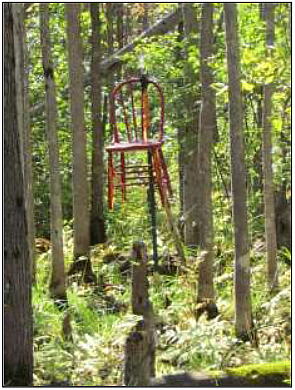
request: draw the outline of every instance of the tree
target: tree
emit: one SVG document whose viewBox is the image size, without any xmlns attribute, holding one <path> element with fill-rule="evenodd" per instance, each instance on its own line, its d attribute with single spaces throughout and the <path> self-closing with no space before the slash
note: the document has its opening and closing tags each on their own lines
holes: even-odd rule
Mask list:
<svg viewBox="0 0 295 390">
<path fill-rule="evenodd" d="M 273 86 L 270 82 L 264 86 L 263 119 L 262 146 L 263 166 L 263 175 L 264 203 L 265 225 L 267 259 L 268 275 L 268 283 L 271 290 L 277 287 L 278 283 L 277 266 L 277 240 L 276 235 L 275 210 L 272 165 L 272 139 L 271 135 L 272 129 L 271 119 Z M 266 23 L 266 46 L 267 52 L 271 52 L 274 42 L 275 29 L 274 20 L 275 3 L 264 3 L 264 16 Z"/>
<path fill-rule="evenodd" d="M 20 134 L 21 159 L 23 175 L 24 179 L 25 197 L 27 215 L 28 233 L 28 239 L 30 255 L 33 281 L 35 281 L 35 239 L 34 216 L 34 210 L 32 168 L 31 126 L 30 121 L 28 87 L 28 63 L 27 56 L 28 56 L 25 39 L 26 33 L 24 23 L 24 6 L 20 3 L 14 3 L 12 6 L 14 21 L 14 42 L 16 54 L 16 65 L 15 69 L 16 73 L 16 79 L 18 114 L 18 126 Z"/>
<path fill-rule="evenodd" d="M 49 27 L 49 7 L 47 3 L 40 3 L 40 36 L 42 51 L 42 59 L 44 75 L 46 96 L 46 122 L 48 143 L 49 155 L 50 189 L 51 240 L 52 246 L 52 271 L 50 285 L 50 291 L 53 298 L 58 300 L 66 301 L 66 292 L 63 245 L 63 222 L 60 179 L 59 158 L 57 126 L 57 114 L 56 97 L 54 75 L 54 70 L 51 57 L 51 47 Z"/>
<path fill-rule="evenodd" d="M 187 246 L 196 246 L 199 242 L 197 225 L 198 217 L 198 191 L 195 190 L 198 188 L 198 179 L 197 156 L 198 149 L 197 145 L 199 113 L 196 103 L 197 98 L 196 91 L 197 76 L 187 58 L 184 65 L 184 74 L 186 82 L 185 103 L 185 109 L 186 121 L 184 127 L 183 135 L 180 137 L 181 147 L 183 183 L 182 182 L 183 200 L 183 209 L 185 225 L 184 232 L 184 239 Z M 198 32 L 195 10 L 192 3 L 182 3 L 184 33 L 186 42 L 186 57 L 188 57 L 189 47 L 197 44 L 196 39 L 191 37 Z"/>
<path fill-rule="evenodd" d="M 101 89 L 101 74 L 100 69 L 101 53 L 100 34 L 101 24 L 99 12 L 100 12 L 98 3 L 91 3 L 90 6 L 92 33 L 92 50 L 91 71 L 91 75 L 92 127 L 93 131 L 92 140 L 92 182 L 91 205 L 91 244 L 103 243 L 106 239 L 103 205 L 103 144 L 102 114 Z"/>
<path fill-rule="evenodd" d="M 84 104 L 83 83 L 82 40 L 81 42 L 79 15 L 80 16 L 80 3 L 68 3 L 65 5 L 66 13 L 69 62 L 70 95 L 71 109 L 71 116 L 73 140 L 73 206 L 74 228 L 74 262 L 68 273 L 70 275 L 76 272 L 83 271 L 85 281 L 92 281 L 94 277 L 91 266 L 90 257 L 90 224 L 88 206 L 87 158 L 86 151 L 86 131 L 84 121 Z"/>
<path fill-rule="evenodd" d="M 202 255 L 202 259 L 199 266 L 198 291 L 197 302 L 203 305 L 201 311 L 207 310 L 209 319 L 219 314 L 214 300 L 213 267 L 213 259 L 214 255 L 213 248 L 213 231 L 212 198 L 211 159 L 212 152 L 212 148 L 216 126 L 216 110 L 215 93 L 212 86 L 213 80 L 212 70 L 210 67 L 210 60 L 213 55 L 213 7 L 212 3 L 204 3 L 202 7 L 200 52 L 201 58 L 200 70 L 201 82 L 201 97 L 202 101 L 200 119 L 198 148 L 198 160 L 197 164 L 199 172 L 199 177 L 198 179 L 201 184 L 198 188 L 200 205 L 203 205 L 199 209 L 199 217 L 200 227 L 199 232 L 200 248 Z"/>
<path fill-rule="evenodd" d="M 33 344 L 31 294 L 31 261 L 28 243 L 24 185 L 23 180 L 21 159 L 20 136 L 18 119 L 18 106 L 15 68 L 17 51 L 13 52 L 15 48 L 13 39 L 14 27 L 11 3 L 4 3 L 4 10 L 4 122 L 4 201 L 5 205 L 4 212 L 4 344 L 4 382 L 6 386 L 32 386 L 33 362 Z"/>
<path fill-rule="evenodd" d="M 246 178 L 243 132 L 242 100 L 240 78 L 240 61 L 238 31 L 236 3 L 224 3 L 226 37 L 227 59 L 229 90 L 230 118 L 230 140 L 231 162 L 232 195 L 233 197 L 233 214 L 235 246 L 235 324 L 237 337 L 246 340 L 251 338 L 252 317 L 251 308 L 250 283 L 250 264 L 247 215 L 247 201 Z"/>
<path fill-rule="evenodd" d="M 106 3 L 106 11 L 107 33 L 107 51 L 108 57 L 112 57 L 112 56 L 114 52 L 114 29 L 115 11 L 116 11 L 115 7 L 115 3 Z M 113 72 L 108 72 L 107 79 L 107 83 L 109 94 L 111 94 L 114 84 L 115 77 Z M 120 71 L 121 66 L 120 64 L 119 69 Z M 109 96 L 109 100 L 110 102 L 110 98 Z"/>
</svg>

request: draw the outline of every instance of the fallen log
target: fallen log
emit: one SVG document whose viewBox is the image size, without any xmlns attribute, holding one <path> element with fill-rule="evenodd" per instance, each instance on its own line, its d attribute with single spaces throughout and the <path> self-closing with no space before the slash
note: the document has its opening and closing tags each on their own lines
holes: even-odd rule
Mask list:
<svg viewBox="0 0 295 390">
<path fill-rule="evenodd" d="M 290 380 L 290 362 L 286 361 L 284 362 L 278 362 L 247 365 L 236 368 L 231 368 L 224 371 L 220 371 L 203 373 L 187 373 L 187 372 L 168 375 L 158 378 L 151 378 L 149 385 L 152 387 L 207 387 L 211 386 L 218 387 L 291 387 Z"/>
</svg>

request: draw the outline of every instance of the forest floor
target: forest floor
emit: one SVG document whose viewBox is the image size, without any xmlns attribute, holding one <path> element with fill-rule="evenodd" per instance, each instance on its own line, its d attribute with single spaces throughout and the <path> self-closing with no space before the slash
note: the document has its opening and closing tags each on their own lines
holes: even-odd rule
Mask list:
<svg viewBox="0 0 295 390">
<path fill-rule="evenodd" d="M 256 242 L 251 253 L 252 279 L 252 301 L 254 324 L 258 339 L 258 346 L 240 342 L 235 337 L 234 328 L 233 279 L 233 250 L 223 250 L 221 255 L 216 247 L 215 280 L 217 304 L 220 314 L 215 319 L 208 321 L 204 314 L 197 322 L 195 317 L 196 305 L 196 258 L 190 258 L 184 271 L 169 275 L 154 273 L 149 276 L 150 288 L 150 297 L 156 313 L 157 333 L 156 370 L 157 376 L 180 371 L 218 370 L 245 364 L 286 360 L 290 360 L 291 338 L 291 290 L 291 272 L 289 254 L 281 250 L 279 257 L 279 292 L 270 296 L 267 290 L 266 277 L 266 263 L 262 242 Z M 50 252 L 39 254 L 37 260 L 37 282 L 33 289 L 34 329 L 34 356 L 35 360 L 34 379 L 34 386 L 60 382 L 74 386 L 122 385 L 123 376 L 124 344 L 128 333 L 139 318 L 131 313 L 131 283 L 127 253 L 123 254 L 119 249 L 113 246 L 98 245 L 92 248 L 92 262 L 98 278 L 98 286 L 80 284 L 78 280 L 72 279 L 68 287 L 69 313 L 71 317 L 72 341 L 67 341 L 63 339 L 62 324 L 65 313 L 58 310 L 49 296 L 48 285 L 50 274 Z M 70 263 L 70 243 L 66 256 L 67 268 Z"/>
</svg>

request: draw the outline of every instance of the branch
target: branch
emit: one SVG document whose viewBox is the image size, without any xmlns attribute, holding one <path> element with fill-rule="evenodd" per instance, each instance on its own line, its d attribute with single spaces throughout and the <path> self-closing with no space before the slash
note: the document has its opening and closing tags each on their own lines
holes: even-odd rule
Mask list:
<svg viewBox="0 0 295 390">
<path fill-rule="evenodd" d="M 103 75 L 107 75 L 108 72 L 113 72 L 122 62 L 121 56 L 131 51 L 140 43 L 142 39 L 147 38 L 158 35 L 165 34 L 170 31 L 179 23 L 182 18 L 181 10 L 178 8 L 177 10 L 162 19 L 146 30 L 138 37 L 130 43 L 125 46 L 114 53 L 111 57 L 107 58 L 100 63 L 100 67 Z M 44 103 L 39 103 L 31 108 L 30 116 L 35 116 L 41 113 L 44 109 Z M 85 78 L 85 86 L 88 86 L 90 83 L 90 78 L 88 73 Z"/>
<path fill-rule="evenodd" d="M 146 30 L 138 37 L 130 43 L 126 45 L 122 48 L 115 52 L 111 57 L 104 60 L 101 64 L 101 68 L 104 73 L 110 70 L 115 70 L 113 69 L 122 63 L 121 56 L 133 50 L 143 39 L 148 38 L 152 36 L 161 35 L 165 34 L 170 31 L 181 21 L 182 17 L 181 9 L 177 8 L 177 10 L 162 19 Z"/>
</svg>

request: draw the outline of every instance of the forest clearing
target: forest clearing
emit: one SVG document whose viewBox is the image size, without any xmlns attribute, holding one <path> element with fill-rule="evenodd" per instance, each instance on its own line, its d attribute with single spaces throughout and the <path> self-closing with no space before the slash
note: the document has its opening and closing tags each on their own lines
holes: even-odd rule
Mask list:
<svg viewBox="0 0 295 390">
<path fill-rule="evenodd" d="M 3 16 L 4 200 L 3 291 L 4 357 L 3 386 L 44 386 L 233 387 L 291 387 L 291 7 L 291 3 L 15 3 L 7 2 L 2 5 Z"/>
</svg>

